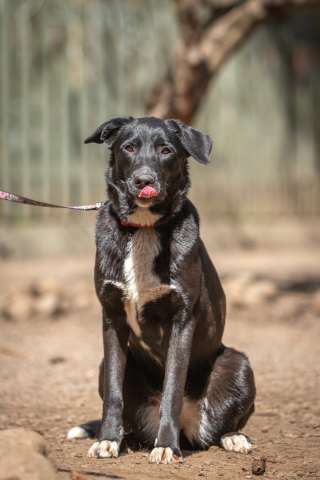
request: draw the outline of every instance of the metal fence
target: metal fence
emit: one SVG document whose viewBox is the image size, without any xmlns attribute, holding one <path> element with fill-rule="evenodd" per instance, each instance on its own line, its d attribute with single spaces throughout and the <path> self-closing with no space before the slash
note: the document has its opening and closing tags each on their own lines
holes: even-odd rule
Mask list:
<svg viewBox="0 0 320 480">
<path fill-rule="evenodd" d="M 84 146 L 83 141 L 99 123 L 117 114 L 142 114 L 145 94 L 158 75 L 162 74 L 171 55 L 171 47 L 174 42 L 175 26 L 173 21 L 169 22 L 171 5 L 167 0 L 161 2 L 164 8 L 159 8 L 159 2 L 152 0 L 120 2 L 116 0 L 52 0 L 42 1 L 0 0 L 0 30 L 1 34 L 0 57 L 1 104 L 0 110 L 1 145 L 0 176 L 2 188 L 49 201 L 86 203 L 104 197 L 103 163 L 106 153 L 105 149 Z M 39 215 L 39 211 L 25 207 L 0 206 L 8 218 L 35 215 Z M 44 209 L 41 213 L 46 216 L 53 213 Z"/>
<path fill-rule="evenodd" d="M 105 148 L 83 145 L 83 139 L 101 122 L 115 115 L 143 115 L 145 97 L 154 82 L 162 75 L 173 56 L 177 32 L 174 13 L 174 3 L 169 0 L 52 0 L 0 0 L 0 188 L 46 201 L 70 203 L 89 203 L 104 198 L 104 165 L 106 154 Z M 280 62 L 273 62 L 274 71 L 270 72 L 270 65 L 261 53 L 268 50 L 268 34 L 262 30 L 228 63 L 212 86 L 206 102 L 195 123 L 214 136 L 216 148 L 216 159 L 205 173 L 201 168 L 193 167 L 194 185 L 193 195 L 209 213 L 254 212 L 260 214 L 276 211 L 319 213 L 318 183 L 314 175 L 312 142 L 301 128 L 294 170 L 282 159 L 287 156 L 287 129 L 277 83 L 277 73 L 281 68 Z M 17 222 L 56 216 L 55 212 L 1 203 L 0 212 L 3 221 Z M 300 122 L 305 125 L 304 113 Z M 308 102 L 301 93 L 301 101 Z M 254 88 L 258 81 L 259 91 Z"/>
</svg>

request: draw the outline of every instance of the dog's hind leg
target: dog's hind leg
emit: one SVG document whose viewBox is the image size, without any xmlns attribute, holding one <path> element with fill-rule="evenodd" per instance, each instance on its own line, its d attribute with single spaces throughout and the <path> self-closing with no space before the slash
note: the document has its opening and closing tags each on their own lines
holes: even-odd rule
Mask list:
<svg viewBox="0 0 320 480">
<path fill-rule="evenodd" d="M 248 438 L 238 431 L 244 426 L 254 409 L 255 387 L 253 373 L 247 357 L 242 353 L 230 348 L 224 347 L 222 353 L 216 358 L 211 372 L 205 394 L 198 402 L 198 429 L 192 428 L 192 433 L 186 428 L 184 432 L 190 443 L 201 448 L 207 448 L 212 445 L 219 445 L 229 451 L 247 453 L 253 448 Z"/>
</svg>

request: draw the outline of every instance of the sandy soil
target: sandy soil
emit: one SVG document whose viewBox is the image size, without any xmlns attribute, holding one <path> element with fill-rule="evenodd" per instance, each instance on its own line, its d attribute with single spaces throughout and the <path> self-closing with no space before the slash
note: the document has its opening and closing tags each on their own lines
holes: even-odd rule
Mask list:
<svg viewBox="0 0 320 480">
<path fill-rule="evenodd" d="M 92 285 L 92 259 L 60 259 L 22 262 L 8 260 L 1 265 L 2 282 L 0 300 L 13 290 L 23 289 L 32 282 L 47 278 L 53 279 L 68 289 L 78 282 L 85 286 L 88 297 L 93 300 L 87 307 L 68 311 L 59 316 L 41 316 L 25 319 L 0 319 L 0 428 L 21 426 L 41 432 L 46 438 L 49 453 L 63 480 L 70 471 L 83 473 L 79 477 L 74 473 L 73 478 L 147 479 L 151 477 L 157 479 L 245 479 L 254 478 L 251 470 L 253 459 L 266 458 L 266 479 L 320 479 L 320 390 L 319 379 L 320 337 L 319 254 L 314 251 L 298 251 L 286 252 L 235 252 L 229 255 L 216 255 L 218 268 L 225 279 L 226 290 L 231 299 L 224 343 L 245 351 L 250 358 L 255 372 L 258 393 L 255 412 L 245 430 L 255 444 L 254 453 L 247 455 L 228 453 L 215 446 L 204 452 L 184 452 L 185 461 L 182 465 L 170 466 L 149 465 L 145 451 L 123 453 L 119 459 L 105 460 L 90 459 L 85 456 L 91 440 L 69 442 L 64 438 L 68 428 L 85 420 L 99 417 L 101 407 L 97 392 L 97 368 L 101 355 L 100 316 Z M 276 282 L 277 296 L 261 297 L 253 294 L 244 302 L 234 299 L 234 283 L 230 282 L 230 276 L 250 272 L 257 278 L 263 277 Z"/>
</svg>

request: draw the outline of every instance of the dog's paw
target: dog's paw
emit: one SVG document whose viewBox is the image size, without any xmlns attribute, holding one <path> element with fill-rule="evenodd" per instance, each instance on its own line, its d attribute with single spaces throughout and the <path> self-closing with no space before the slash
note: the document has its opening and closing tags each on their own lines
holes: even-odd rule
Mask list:
<svg viewBox="0 0 320 480">
<path fill-rule="evenodd" d="M 72 428 L 67 432 L 67 438 L 68 440 L 79 439 L 89 438 L 89 433 L 83 428 L 81 426 L 77 426 Z"/>
<path fill-rule="evenodd" d="M 116 441 L 115 441 L 104 440 L 99 442 L 95 442 L 90 448 L 88 452 L 88 457 L 97 458 L 117 458 L 119 455 L 120 444 Z"/>
<path fill-rule="evenodd" d="M 182 463 L 184 458 L 180 455 L 175 454 L 173 450 L 169 447 L 163 448 L 165 447 L 155 447 L 151 452 L 149 458 L 149 463 L 164 464 Z"/>
<path fill-rule="evenodd" d="M 221 446 L 227 451 L 233 451 L 239 453 L 243 453 L 248 454 L 252 449 L 252 445 L 248 438 L 245 435 L 237 433 L 239 434 L 228 434 L 224 435 L 221 439 Z"/>
</svg>

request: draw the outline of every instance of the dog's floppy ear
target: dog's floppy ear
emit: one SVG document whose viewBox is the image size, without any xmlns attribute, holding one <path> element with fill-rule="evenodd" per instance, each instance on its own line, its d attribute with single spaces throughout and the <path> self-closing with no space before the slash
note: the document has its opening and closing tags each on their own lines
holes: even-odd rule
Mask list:
<svg viewBox="0 0 320 480">
<path fill-rule="evenodd" d="M 98 144 L 106 143 L 109 145 L 111 145 L 114 139 L 114 136 L 121 127 L 126 124 L 134 120 L 133 117 L 117 117 L 110 120 L 100 125 L 83 143 L 100 143 Z"/>
<path fill-rule="evenodd" d="M 205 164 L 209 163 L 209 158 L 212 148 L 212 141 L 209 135 L 203 133 L 189 126 L 182 123 L 180 120 L 170 119 L 165 121 L 169 129 L 175 131 L 183 147 L 190 156 L 200 163 Z"/>
</svg>

